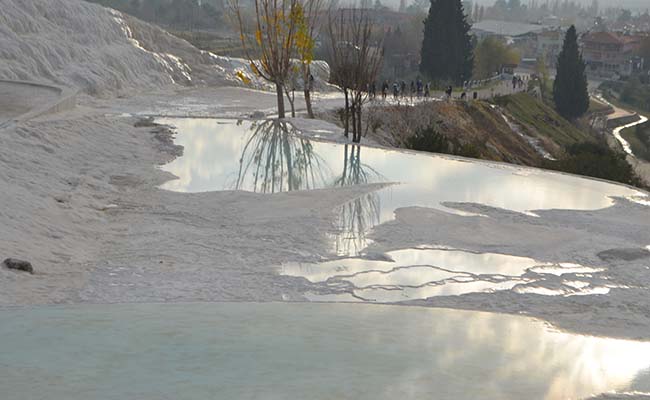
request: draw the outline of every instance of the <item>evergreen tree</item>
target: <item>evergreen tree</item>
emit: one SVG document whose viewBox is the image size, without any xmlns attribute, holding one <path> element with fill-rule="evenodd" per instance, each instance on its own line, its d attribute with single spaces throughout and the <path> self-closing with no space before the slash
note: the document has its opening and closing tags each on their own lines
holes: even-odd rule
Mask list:
<svg viewBox="0 0 650 400">
<path fill-rule="evenodd" d="M 558 58 L 557 65 L 557 72 L 553 90 L 553 95 L 556 108 L 560 114 L 567 118 L 576 118 L 582 116 L 589 109 L 589 98 L 587 80 L 585 69 L 585 64 L 577 44 L 577 35 L 575 27 L 571 26 L 566 34 L 562 50 Z"/>
<path fill-rule="evenodd" d="M 432 0 L 428 15 L 424 23 L 424 34 L 421 52 L 420 72 L 432 79 L 438 81 L 451 81 L 459 84 L 471 78 L 473 67 L 473 51 L 471 37 L 469 33 L 471 27 L 468 23 L 460 0 Z"/>
</svg>

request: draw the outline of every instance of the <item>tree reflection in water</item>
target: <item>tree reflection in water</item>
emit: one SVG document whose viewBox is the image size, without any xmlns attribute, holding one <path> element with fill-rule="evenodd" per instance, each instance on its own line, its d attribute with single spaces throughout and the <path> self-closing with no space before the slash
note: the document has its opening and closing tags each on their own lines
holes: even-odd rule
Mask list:
<svg viewBox="0 0 650 400">
<path fill-rule="evenodd" d="M 371 192 L 353 200 L 339 208 L 337 224 L 338 230 L 335 240 L 335 249 L 338 255 L 355 256 L 367 246 L 366 235 L 371 228 L 379 224 L 381 207 L 379 195 L 375 192 Z M 342 175 L 334 181 L 334 186 L 342 186 L 361 185 L 385 180 L 382 175 L 371 167 L 362 163 L 360 157 L 361 147 L 357 145 L 346 145 L 344 147 L 344 165 Z"/>
<path fill-rule="evenodd" d="M 310 141 L 293 134 L 287 123 L 279 120 L 255 121 L 251 126 L 252 134 L 248 139 L 242 152 L 235 189 L 266 193 L 274 193 L 298 190 L 307 190 L 324 187 L 329 170 L 326 164 L 314 151 Z"/>
<path fill-rule="evenodd" d="M 361 147 L 357 145 L 344 145 L 343 169 L 341 175 L 331 181 L 332 172 L 322 157 L 315 153 L 313 144 L 307 139 L 294 134 L 293 128 L 285 122 L 276 120 L 255 121 L 251 126 L 251 135 L 247 140 L 240 158 L 235 189 L 266 193 L 273 193 L 329 187 L 341 187 L 385 181 L 384 177 L 373 168 L 361 162 Z M 335 236 L 335 249 L 338 255 L 357 255 L 367 244 L 366 233 L 380 222 L 380 196 L 374 192 L 360 196 L 339 208 L 337 223 L 338 232 Z"/>
</svg>

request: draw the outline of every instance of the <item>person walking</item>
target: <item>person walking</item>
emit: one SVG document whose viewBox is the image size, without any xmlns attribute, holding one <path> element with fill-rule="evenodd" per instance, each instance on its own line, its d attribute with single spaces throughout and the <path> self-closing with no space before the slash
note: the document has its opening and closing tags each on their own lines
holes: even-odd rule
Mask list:
<svg viewBox="0 0 650 400">
<path fill-rule="evenodd" d="M 430 96 L 430 83 L 428 83 L 425 85 L 424 92 L 424 96 L 427 100 Z"/>
<path fill-rule="evenodd" d="M 395 82 L 393 84 L 393 94 L 394 100 L 398 100 L 399 93 L 399 89 L 398 84 L 399 83 Z"/>
<path fill-rule="evenodd" d="M 402 80 L 401 82 L 400 89 L 401 96 L 404 98 L 406 95 L 406 82 Z"/>
<path fill-rule="evenodd" d="M 384 101 L 386 100 L 389 88 L 389 85 L 387 81 L 385 80 L 382 85 L 382 100 Z"/>
</svg>

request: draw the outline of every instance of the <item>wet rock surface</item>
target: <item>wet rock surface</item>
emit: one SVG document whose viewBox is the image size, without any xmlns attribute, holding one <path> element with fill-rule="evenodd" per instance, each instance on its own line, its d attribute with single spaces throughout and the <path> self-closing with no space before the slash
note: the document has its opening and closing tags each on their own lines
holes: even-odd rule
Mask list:
<svg viewBox="0 0 650 400">
<path fill-rule="evenodd" d="M 650 251 L 646 249 L 642 248 L 616 248 L 600 252 L 597 254 L 599 258 L 605 261 L 632 261 L 650 257 Z"/>
<path fill-rule="evenodd" d="M 32 274 L 34 273 L 33 267 L 31 263 L 27 261 L 12 258 L 8 258 L 3 261 L 2 266 L 8 269 L 20 271 L 25 272 Z"/>
</svg>

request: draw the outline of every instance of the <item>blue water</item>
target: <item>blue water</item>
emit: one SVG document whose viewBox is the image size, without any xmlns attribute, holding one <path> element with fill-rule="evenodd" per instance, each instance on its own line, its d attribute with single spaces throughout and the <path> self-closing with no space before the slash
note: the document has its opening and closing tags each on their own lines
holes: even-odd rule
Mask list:
<svg viewBox="0 0 650 400">
<path fill-rule="evenodd" d="M 405 307 L 342 304 L 248 303 L 218 303 L 214 304 L 159 304 L 89 305 L 1 310 L 0 320 L 0 398 L 13 400 L 192 399 L 469 399 L 577 399 L 608 391 L 650 390 L 650 343 L 577 336 L 550 330 L 541 322 L 527 318 L 486 313 Z"/>
</svg>

